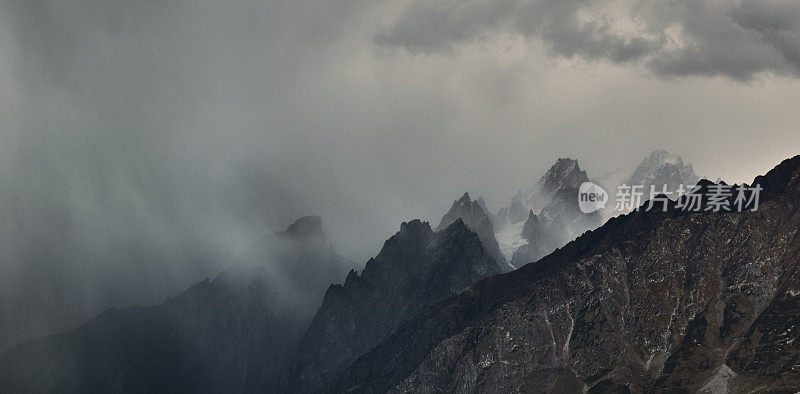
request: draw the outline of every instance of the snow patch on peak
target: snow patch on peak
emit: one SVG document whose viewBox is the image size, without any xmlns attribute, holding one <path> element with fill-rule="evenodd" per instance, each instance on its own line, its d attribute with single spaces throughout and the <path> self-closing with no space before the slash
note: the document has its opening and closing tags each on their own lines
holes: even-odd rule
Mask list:
<svg viewBox="0 0 800 394">
<path fill-rule="evenodd" d="M 501 252 L 508 261 L 512 259 L 514 252 L 521 246 L 529 243 L 522 235 L 522 231 L 526 221 L 519 222 L 519 223 L 507 224 L 500 229 L 495 234 L 495 238 L 497 239 Z"/>
</svg>

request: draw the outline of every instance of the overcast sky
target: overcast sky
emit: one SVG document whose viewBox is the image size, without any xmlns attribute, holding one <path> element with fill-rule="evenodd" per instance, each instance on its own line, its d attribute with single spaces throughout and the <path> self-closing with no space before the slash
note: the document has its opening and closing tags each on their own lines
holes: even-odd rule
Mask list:
<svg viewBox="0 0 800 394">
<path fill-rule="evenodd" d="M 617 169 L 630 170 L 650 151 L 662 147 L 692 163 L 698 175 L 734 182 L 747 181 L 800 151 L 800 1 L 766 1 L 414 0 L 398 1 L 212 0 L 0 0 L 0 185 L 2 305 L 5 311 L 17 309 L 19 298 L 52 298 L 81 310 L 134 301 L 154 302 L 246 255 L 248 248 L 268 231 L 283 228 L 300 215 L 322 215 L 340 253 L 360 260 L 375 253 L 402 221 L 417 217 L 436 221 L 464 190 L 484 196 L 494 210 L 519 190 L 531 186 L 557 157 L 575 157 L 592 177 Z"/>
</svg>

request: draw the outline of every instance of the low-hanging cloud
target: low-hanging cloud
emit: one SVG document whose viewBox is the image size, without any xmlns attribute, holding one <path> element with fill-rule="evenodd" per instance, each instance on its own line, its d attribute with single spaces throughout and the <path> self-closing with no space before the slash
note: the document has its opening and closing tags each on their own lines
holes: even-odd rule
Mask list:
<svg viewBox="0 0 800 394">
<path fill-rule="evenodd" d="M 679 0 L 664 1 L 642 0 L 627 3 L 586 0 L 479 0 L 466 2 L 458 0 L 411 0 L 393 21 L 375 36 L 375 43 L 388 47 L 401 47 L 413 52 L 434 53 L 448 52 L 456 46 L 480 40 L 494 33 L 505 32 L 543 41 L 552 55 L 596 61 L 607 61 L 618 64 L 638 64 L 659 77 L 704 76 L 725 76 L 737 80 L 749 80 L 762 73 L 796 77 L 800 76 L 800 3 L 789 0 L 701 1 Z"/>
</svg>

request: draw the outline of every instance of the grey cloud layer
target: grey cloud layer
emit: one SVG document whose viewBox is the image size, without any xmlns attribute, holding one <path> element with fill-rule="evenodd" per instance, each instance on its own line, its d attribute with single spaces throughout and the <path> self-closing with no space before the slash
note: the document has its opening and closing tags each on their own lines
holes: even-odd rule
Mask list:
<svg viewBox="0 0 800 394">
<path fill-rule="evenodd" d="M 621 15 L 608 15 L 597 6 L 612 3 L 584 0 L 480 0 L 472 1 L 450 0 L 411 0 L 397 18 L 376 35 L 375 40 L 380 45 L 424 52 L 445 52 L 457 45 L 479 40 L 495 32 L 507 32 L 543 40 L 552 54 L 569 58 L 578 57 L 589 60 L 605 60 L 615 63 L 640 63 L 658 76 L 722 75 L 739 80 L 747 80 L 763 72 L 795 77 L 800 76 L 800 2 L 790 0 L 702 1 L 680 0 L 640 0 L 625 7 Z M 623 24 L 636 28 L 619 28 Z"/>
</svg>

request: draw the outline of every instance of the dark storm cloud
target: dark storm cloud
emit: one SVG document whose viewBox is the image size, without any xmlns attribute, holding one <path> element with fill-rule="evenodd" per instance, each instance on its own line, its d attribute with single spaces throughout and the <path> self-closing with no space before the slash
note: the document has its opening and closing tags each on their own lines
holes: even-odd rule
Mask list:
<svg viewBox="0 0 800 394">
<path fill-rule="evenodd" d="M 589 59 L 607 59 L 617 63 L 636 60 L 660 48 L 663 44 L 663 37 L 636 37 L 629 39 L 617 34 L 609 21 L 602 19 L 584 22 L 578 19 L 578 13 L 589 5 L 590 1 L 564 1 L 554 0 L 532 1 L 507 0 L 489 1 L 473 1 L 446 0 L 442 1 L 414 1 L 409 4 L 395 22 L 375 37 L 377 44 L 389 46 L 401 46 L 413 51 L 433 52 L 450 50 L 453 45 L 479 39 L 494 31 L 503 29 L 530 37 L 541 37 L 554 53 L 566 57 L 580 56 Z"/>
<path fill-rule="evenodd" d="M 647 7 L 652 7 L 650 18 L 659 26 L 668 25 L 679 26 L 682 42 L 671 48 L 665 48 L 652 54 L 647 65 L 657 74 L 669 76 L 702 75 L 708 76 L 725 75 L 738 80 L 748 80 L 760 73 L 764 72 L 797 77 L 800 73 L 800 3 L 793 1 L 756 1 L 737 2 L 697 2 L 683 1 L 671 3 L 648 3 Z"/>
<path fill-rule="evenodd" d="M 739 80 L 747 80 L 762 72 L 800 77 L 800 3 L 789 0 L 759 1 L 701 1 L 675 0 L 661 1 L 641 0 L 616 8 L 619 4 L 604 1 L 520 0 L 473 1 L 445 0 L 430 1 L 412 0 L 392 22 L 376 35 L 375 40 L 379 45 L 405 48 L 411 51 L 432 52 L 449 51 L 456 45 L 472 42 L 497 32 L 508 32 L 542 40 L 553 54 L 569 58 L 578 57 L 588 60 L 604 60 L 616 63 L 640 63 L 655 74 L 664 77 L 698 75 L 709 76 L 722 75 Z"/>
</svg>

